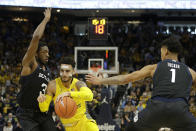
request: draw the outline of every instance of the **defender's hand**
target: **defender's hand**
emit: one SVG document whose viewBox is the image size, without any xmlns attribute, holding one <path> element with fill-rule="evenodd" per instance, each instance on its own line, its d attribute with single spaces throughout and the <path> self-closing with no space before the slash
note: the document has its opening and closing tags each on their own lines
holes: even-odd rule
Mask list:
<svg viewBox="0 0 196 131">
<path fill-rule="evenodd" d="M 85 78 L 87 81 L 88 82 L 95 85 L 99 85 L 102 84 L 101 81 L 102 77 L 100 74 L 99 77 L 95 76 L 91 74 L 89 74 L 85 76 Z"/>
<path fill-rule="evenodd" d="M 71 93 L 69 92 L 65 92 L 61 94 L 57 97 L 56 102 L 57 102 L 64 97 L 70 97 L 71 95 Z"/>
<path fill-rule="evenodd" d="M 46 100 L 46 96 L 43 94 L 42 94 L 41 90 L 40 93 L 37 99 L 39 103 L 41 103 L 45 101 Z"/>
<path fill-rule="evenodd" d="M 46 8 L 44 12 L 45 18 L 44 19 L 48 22 L 50 20 L 51 14 L 51 8 L 47 8 L 47 10 Z"/>
</svg>

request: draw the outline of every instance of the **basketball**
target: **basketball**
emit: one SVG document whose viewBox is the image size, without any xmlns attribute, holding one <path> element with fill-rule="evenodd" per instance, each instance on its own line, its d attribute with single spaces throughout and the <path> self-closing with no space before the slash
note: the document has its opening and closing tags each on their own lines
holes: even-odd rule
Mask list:
<svg viewBox="0 0 196 131">
<path fill-rule="evenodd" d="M 76 103 L 72 98 L 68 97 L 64 97 L 61 99 L 56 103 L 55 104 L 55 111 L 56 113 L 59 117 L 67 119 L 73 117 L 75 114 L 77 110 L 77 106 Z"/>
</svg>

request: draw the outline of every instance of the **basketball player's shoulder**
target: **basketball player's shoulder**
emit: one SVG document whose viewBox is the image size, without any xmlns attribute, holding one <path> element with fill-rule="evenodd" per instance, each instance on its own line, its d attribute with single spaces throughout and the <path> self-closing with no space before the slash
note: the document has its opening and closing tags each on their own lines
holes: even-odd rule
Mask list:
<svg viewBox="0 0 196 131">
<path fill-rule="evenodd" d="M 157 68 L 157 64 L 150 64 L 152 65 L 147 65 L 142 69 L 151 70 L 155 70 Z"/>
<path fill-rule="evenodd" d="M 157 67 L 157 64 L 150 64 L 152 65 L 148 65 L 144 67 L 144 70 L 148 70 L 146 71 L 149 72 L 150 76 L 153 76 L 155 71 Z"/>
<path fill-rule="evenodd" d="M 157 67 L 157 64 L 151 64 L 147 66 L 150 66 L 148 67 L 152 69 Z"/>
<path fill-rule="evenodd" d="M 49 81 L 48 85 L 51 86 L 56 86 L 56 79 Z"/>
</svg>

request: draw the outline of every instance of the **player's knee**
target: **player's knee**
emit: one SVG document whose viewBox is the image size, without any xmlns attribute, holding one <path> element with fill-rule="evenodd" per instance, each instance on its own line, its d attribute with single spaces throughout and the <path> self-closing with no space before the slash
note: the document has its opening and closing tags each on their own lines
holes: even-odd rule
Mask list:
<svg viewBox="0 0 196 131">
<path fill-rule="evenodd" d="M 134 124 L 130 123 L 129 123 L 126 128 L 125 131 L 138 131 L 138 130 Z"/>
</svg>

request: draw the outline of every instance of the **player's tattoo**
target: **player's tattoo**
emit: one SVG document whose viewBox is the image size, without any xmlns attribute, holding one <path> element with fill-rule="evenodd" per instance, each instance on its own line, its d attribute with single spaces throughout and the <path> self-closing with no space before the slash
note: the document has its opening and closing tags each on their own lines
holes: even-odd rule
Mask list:
<svg viewBox="0 0 196 131">
<path fill-rule="evenodd" d="M 81 87 L 87 87 L 86 83 L 82 81 L 78 81 L 76 84 L 76 86 L 79 90 Z"/>
</svg>

